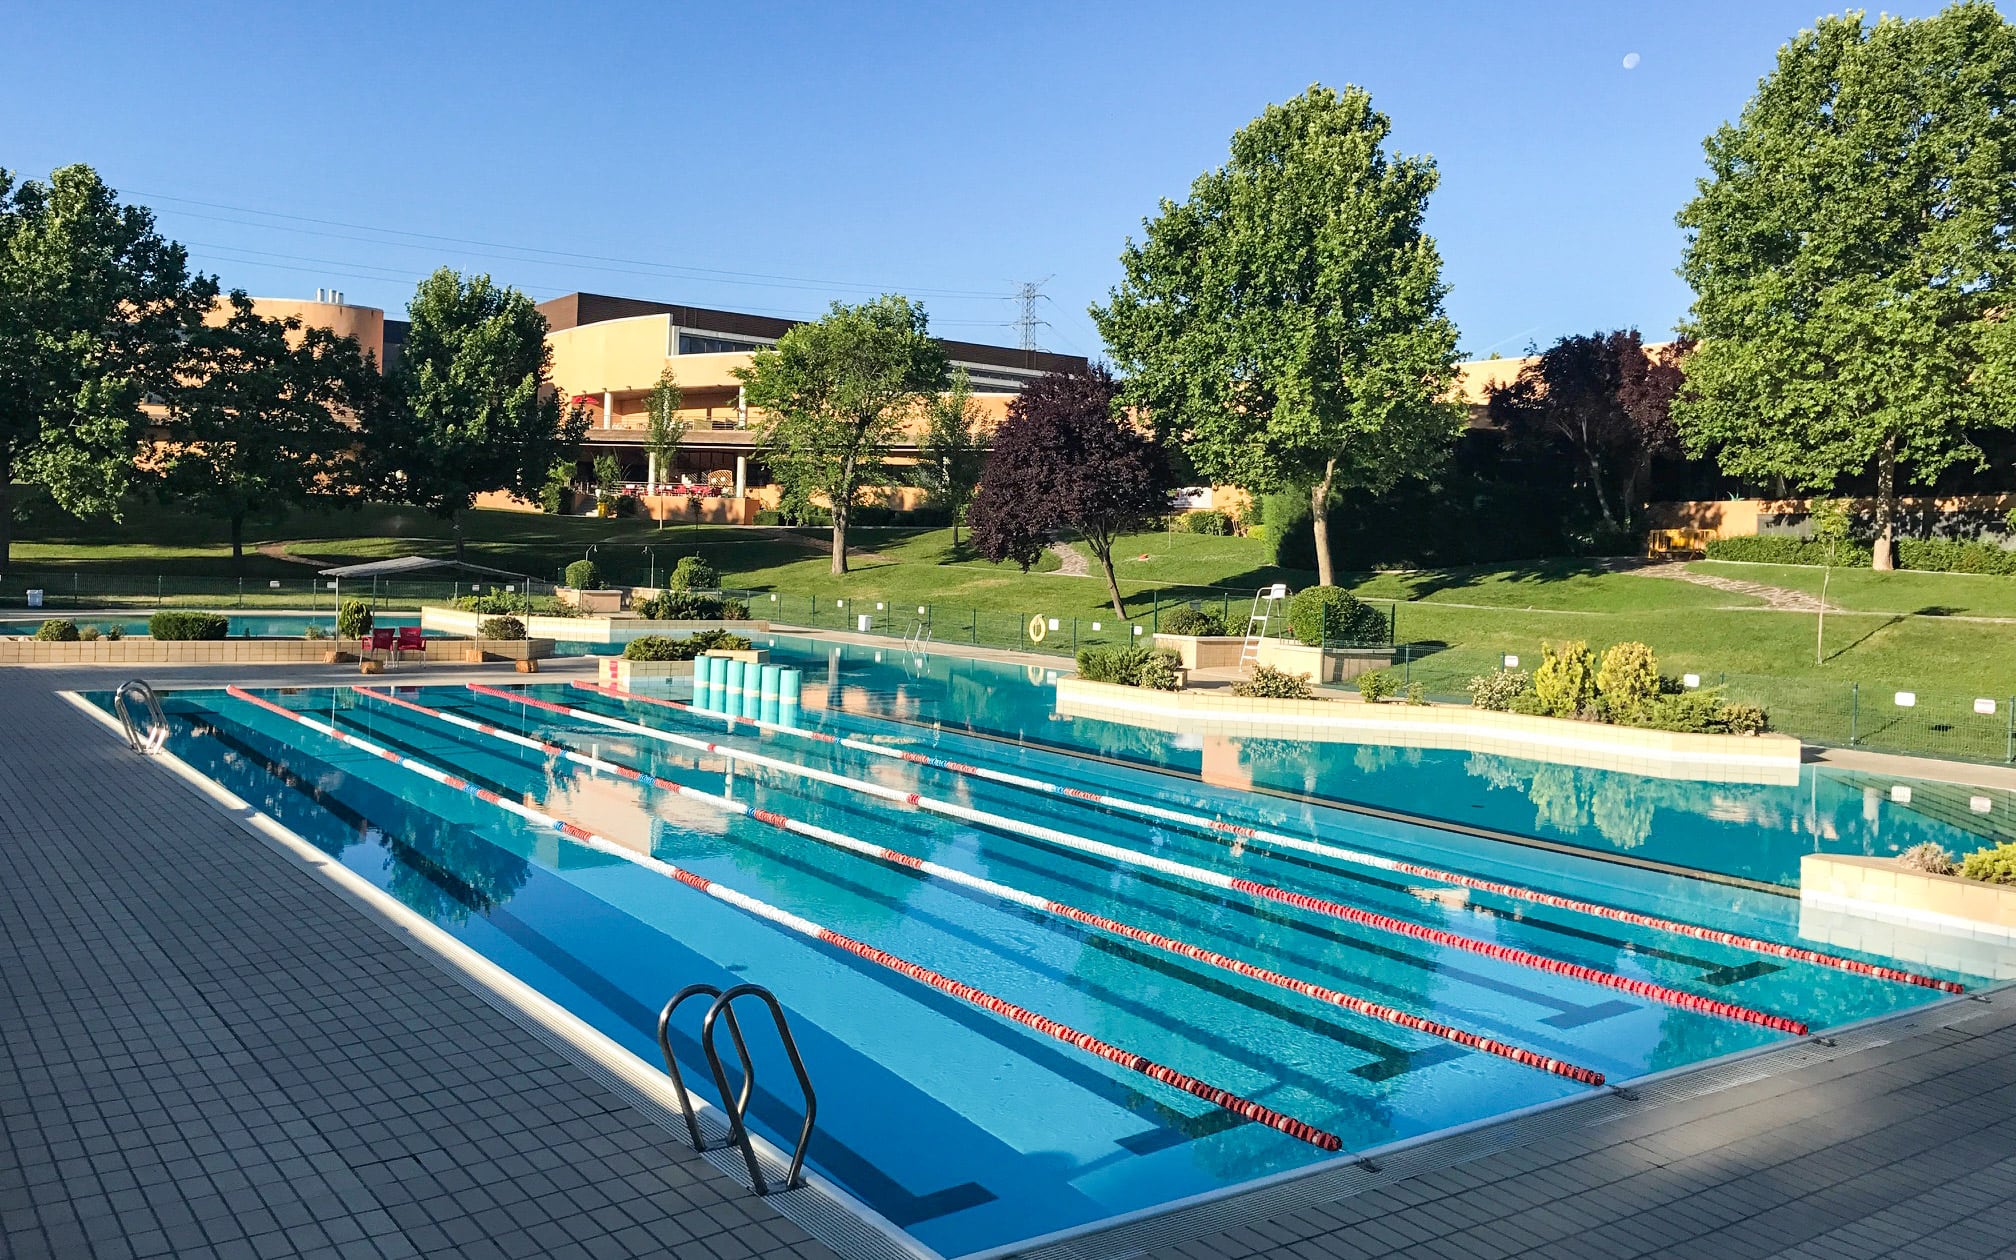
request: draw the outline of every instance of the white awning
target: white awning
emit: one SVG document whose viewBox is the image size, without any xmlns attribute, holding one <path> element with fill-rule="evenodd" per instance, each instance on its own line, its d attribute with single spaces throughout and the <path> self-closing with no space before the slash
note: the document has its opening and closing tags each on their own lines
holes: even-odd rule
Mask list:
<svg viewBox="0 0 2016 1260">
<path fill-rule="evenodd" d="M 344 579 L 414 576 L 418 574 L 446 570 L 503 578 L 526 580 L 526 575 L 451 559 L 408 556 L 393 559 L 321 569 L 320 576 Z"/>
</svg>

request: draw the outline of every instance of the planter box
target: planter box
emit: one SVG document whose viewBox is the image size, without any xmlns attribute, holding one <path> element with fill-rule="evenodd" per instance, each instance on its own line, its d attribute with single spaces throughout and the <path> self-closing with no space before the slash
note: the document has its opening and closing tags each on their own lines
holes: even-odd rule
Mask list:
<svg viewBox="0 0 2016 1260">
<path fill-rule="evenodd" d="M 1911 923 L 1920 926 L 2016 939 L 2016 885 L 2000 885 L 1907 869 L 1892 858 L 1808 853 L 1801 858 L 1801 899 L 1874 918 Z"/>
<path fill-rule="evenodd" d="M 1485 711 L 1466 707 L 1360 703 L 1354 699 L 1297 701 L 1242 698 L 1225 691 L 1158 692 L 1067 677 L 1058 681 L 1056 710 L 1060 716 L 1094 718 L 1186 734 L 1200 731 L 1298 740 L 1462 750 L 1670 778 L 1789 785 L 1798 783 L 1801 747 L 1797 740 L 1783 735 L 1743 736 L 1683 734 Z"/>
<path fill-rule="evenodd" d="M 1245 640 L 1243 636 L 1191 636 L 1167 634 L 1158 632 L 1153 635 L 1155 650 L 1176 652 L 1185 670 L 1238 667 Z"/>
<path fill-rule="evenodd" d="M 1308 675 L 1314 683 L 1334 683 L 1348 681 L 1362 674 L 1386 668 L 1394 662 L 1397 652 L 1394 647 L 1333 648 L 1313 647 L 1289 640 L 1267 639 L 1260 644 L 1256 658 L 1257 662 L 1288 673 Z"/>
<path fill-rule="evenodd" d="M 620 611 L 624 605 L 624 591 L 620 589 L 585 590 L 576 588 L 556 587 L 556 597 L 562 602 L 592 614 L 604 615 Z"/>
<path fill-rule="evenodd" d="M 747 663 L 761 665 L 769 662 L 770 651 L 764 647 L 738 650 L 731 649 L 725 650 L 721 649 L 711 650 L 700 654 L 704 656 L 743 661 Z"/>
<path fill-rule="evenodd" d="M 602 659 L 598 671 L 597 682 L 630 691 L 633 681 L 656 680 L 675 677 L 691 677 L 695 669 L 695 661 L 633 661 L 618 657 Z"/>
<path fill-rule="evenodd" d="M 651 621 L 633 618 L 590 617 L 564 618 L 534 616 L 524 619 L 530 637 L 574 643 L 618 644 L 646 635 L 707 628 L 725 628 L 737 633 L 752 635 L 768 633 L 768 621 Z M 420 610 L 423 629 L 473 639 L 480 623 L 487 615 L 439 606 L 425 606 Z"/>
</svg>

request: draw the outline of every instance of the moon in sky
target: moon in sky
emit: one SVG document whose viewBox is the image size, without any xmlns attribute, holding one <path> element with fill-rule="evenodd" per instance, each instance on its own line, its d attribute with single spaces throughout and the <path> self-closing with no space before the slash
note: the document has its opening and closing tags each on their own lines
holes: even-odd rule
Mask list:
<svg viewBox="0 0 2016 1260">
<path fill-rule="evenodd" d="M 1630 52 L 1623 58 L 1622 63 L 1623 67 L 1627 70 L 1635 69 L 1640 64 L 1641 58 L 1639 53 L 1635 52 Z"/>
</svg>

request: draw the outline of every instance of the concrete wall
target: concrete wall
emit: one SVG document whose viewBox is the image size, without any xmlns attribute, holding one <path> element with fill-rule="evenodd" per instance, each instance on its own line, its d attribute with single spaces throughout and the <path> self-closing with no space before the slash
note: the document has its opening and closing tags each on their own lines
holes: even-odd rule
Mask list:
<svg viewBox="0 0 2016 1260">
<path fill-rule="evenodd" d="M 1667 529 L 1689 528 L 1702 530 L 1717 538 L 1753 536 L 1765 531 L 1768 517 L 1804 515 L 1809 509 L 1809 498 L 1753 499 L 1666 502 L 1646 505 L 1647 522 L 1652 528 Z M 1941 497 L 1908 497 L 1899 499 L 1900 527 L 1906 536 L 1917 536 L 1921 528 L 1937 537 L 1942 520 L 1950 525 L 1968 521 L 1991 526 L 2016 505 L 2016 494 Z M 1851 511 L 1866 524 L 1877 508 L 1873 499 L 1853 499 Z M 1801 534 L 1804 530 L 1774 530 Z"/>
</svg>

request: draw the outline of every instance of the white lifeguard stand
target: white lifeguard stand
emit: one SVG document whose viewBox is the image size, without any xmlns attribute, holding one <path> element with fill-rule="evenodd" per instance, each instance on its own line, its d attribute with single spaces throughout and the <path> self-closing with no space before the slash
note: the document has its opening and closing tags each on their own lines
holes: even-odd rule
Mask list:
<svg viewBox="0 0 2016 1260">
<path fill-rule="evenodd" d="M 1241 667 L 1257 659 L 1258 651 L 1270 621 L 1279 613 L 1281 603 L 1289 597 L 1287 584 L 1278 583 L 1257 590 L 1254 600 L 1239 661 Z"/>
</svg>

